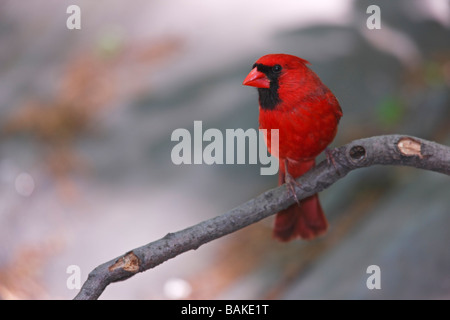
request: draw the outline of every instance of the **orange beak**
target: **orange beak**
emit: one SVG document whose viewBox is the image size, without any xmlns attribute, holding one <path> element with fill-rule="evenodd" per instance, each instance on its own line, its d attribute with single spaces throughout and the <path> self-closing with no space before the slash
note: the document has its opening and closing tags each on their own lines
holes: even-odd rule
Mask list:
<svg viewBox="0 0 450 320">
<path fill-rule="evenodd" d="M 253 86 L 259 88 L 270 88 L 270 82 L 264 73 L 261 72 L 257 70 L 257 66 L 250 71 L 250 72 L 244 80 L 242 85 Z"/>
</svg>

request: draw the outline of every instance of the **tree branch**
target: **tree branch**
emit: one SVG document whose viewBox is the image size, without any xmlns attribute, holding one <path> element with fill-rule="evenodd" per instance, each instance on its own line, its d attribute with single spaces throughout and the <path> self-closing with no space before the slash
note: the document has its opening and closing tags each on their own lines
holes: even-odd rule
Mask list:
<svg viewBox="0 0 450 320">
<path fill-rule="evenodd" d="M 183 230 L 173 233 L 168 233 L 165 237 L 132 250 L 119 257 L 102 264 L 93 270 L 75 298 L 80 300 L 97 299 L 109 284 L 127 279 L 138 273 L 153 268 L 166 261 L 192 249 L 196 249 L 204 244 L 250 225 L 278 212 L 294 203 L 294 199 L 291 193 L 286 191 L 286 187 L 283 185 L 270 190 L 223 214 L 202 222 Z M 360 168 L 376 165 L 394 165 L 407 166 L 434 171 L 450 175 L 450 148 L 436 143 L 413 137 L 398 135 L 385 135 L 356 140 L 332 151 L 334 162 L 329 164 L 326 159 L 298 179 L 301 188 L 297 188 L 297 196 L 299 200 L 310 196 L 327 188 L 338 180 L 346 176 L 350 171 Z"/>
</svg>

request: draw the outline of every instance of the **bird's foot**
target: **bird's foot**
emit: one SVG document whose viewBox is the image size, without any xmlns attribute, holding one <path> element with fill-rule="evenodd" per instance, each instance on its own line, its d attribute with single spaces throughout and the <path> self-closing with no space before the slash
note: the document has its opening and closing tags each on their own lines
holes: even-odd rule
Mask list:
<svg viewBox="0 0 450 320">
<path fill-rule="evenodd" d="M 300 205 L 300 202 L 297 196 L 296 191 L 296 187 L 301 187 L 301 186 L 286 170 L 285 175 L 285 182 L 288 188 L 294 197 L 294 198 L 298 205 Z"/>
<path fill-rule="evenodd" d="M 325 153 L 328 165 L 330 165 L 332 164 L 335 170 L 339 172 L 338 168 L 337 167 L 334 155 L 338 150 L 339 149 L 335 148 L 331 149 L 327 147 L 325 150 Z"/>
</svg>

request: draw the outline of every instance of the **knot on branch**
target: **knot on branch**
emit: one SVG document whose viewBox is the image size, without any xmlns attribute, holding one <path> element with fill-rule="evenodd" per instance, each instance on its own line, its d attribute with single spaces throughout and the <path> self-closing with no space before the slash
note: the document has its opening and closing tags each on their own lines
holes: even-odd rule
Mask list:
<svg viewBox="0 0 450 320">
<path fill-rule="evenodd" d="M 352 160 L 358 162 L 364 159 L 366 155 L 366 151 L 364 147 L 360 145 L 355 145 L 357 146 L 353 146 L 349 151 L 349 155 Z"/>
<path fill-rule="evenodd" d="M 409 137 L 403 137 L 398 141 L 397 146 L 400 153 L 404 156 L 417 156 L 421 159 L 423 159 L 423 157 L 421 149 L 421 143 Z"/>
<path fill-rule="evenodd" d="M 134 251 L 130 251 L 125 255 L 120 258 L 112 265 L 108 268 L 110 272 L 111 272 L 117 269 L 122 269 L 122 270 L 134 273 L 138 272 L 139 270 L 140 265 L 140 261 L 138 257 L 132 252 Z"/>
<path fill-rule="evenodd" d="M 369 152 L 371 152 L 370 146 L 365 145 L 364 141 L 356 141 L 353 143 L 348 145 L 343 149 L 344 153 L 343 152 L 344 158 L 342 163 L 347 169 L 353 168 L 364 167 L 370 165 Z"/>
</svg>

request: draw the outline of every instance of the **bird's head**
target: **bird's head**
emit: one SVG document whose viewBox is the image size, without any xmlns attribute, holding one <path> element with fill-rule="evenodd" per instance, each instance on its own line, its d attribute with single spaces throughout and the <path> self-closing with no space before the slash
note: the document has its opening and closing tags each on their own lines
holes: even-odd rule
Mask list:
<svg viewBox="0 0 450 320">
<path fill-rule="evenodd" d="M 268 54 L 258 59 L 252 67 L 252 69 L 243 82 L 243 85 L 252 86 L 258 88 L 260 104 L 263 109 L 273 109 L 282 101 L 280 89 L 295 91 L 303 81 L 302 75 L 308 74 L 309 69 L 305 66 L 310 62 L 292 55 L 284 54 Z"/>
</svg>

